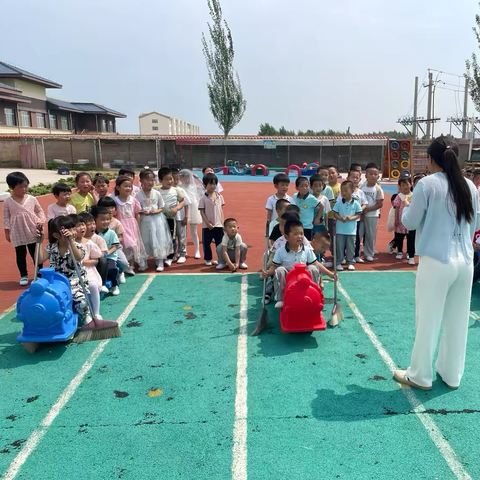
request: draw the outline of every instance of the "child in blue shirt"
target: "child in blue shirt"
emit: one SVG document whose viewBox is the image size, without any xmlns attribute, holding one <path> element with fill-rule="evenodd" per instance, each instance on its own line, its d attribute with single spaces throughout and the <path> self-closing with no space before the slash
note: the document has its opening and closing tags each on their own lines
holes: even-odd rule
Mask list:
<svg viewBox="0 0 480 480">
<path fill-rule="evenodd" d="M 346 250 L 346 259 L 348 266 L 348 270 L 355 270 L 354 263 L 356 236 L 356 228 L 357 220 L 362 213 L 362 209 L 359 203 L 352 198 L 354 187 L 353 182 L 346 180 L 341 185 L 341 198 L 336 203 L 333 209 L 334 217 L 337 220 L 336 225 L 336 244 L 335 246 L 337 254 L 337 270 L 342 271 L 343 269 L 341 264 L 345 257 Z"/>
<path fill-rule="evenodd" d="M 313 237 L 312 233 L 314 226 L 320 225 L 323 213 L 323 204 L 314 196 L 310 192 L 310 186 L 309 179 L 305 177 L 298 177 L 295 183 L 298 193 L 294 194 L 293 199 L 293 203 L 297 205 L 300 209 L 300 220 L 303 224 L 304 234 L 307 239 L 311 241 Z"/>
</svg>

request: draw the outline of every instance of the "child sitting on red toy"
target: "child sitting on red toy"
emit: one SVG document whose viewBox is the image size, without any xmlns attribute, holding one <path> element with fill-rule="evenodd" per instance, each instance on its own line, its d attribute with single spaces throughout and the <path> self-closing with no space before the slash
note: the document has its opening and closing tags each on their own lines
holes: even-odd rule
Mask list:
<svg viewBox="0 0 480 480">
<path fill-rule="evenodd" d="M 320 280 L 320 271 L 334 279 L 334 275 L 317 261 L 314 251 L 311 247 L 305 247 L 304 243 L 304 231 L 302 223 L 298 220 L 291 220 L 285 223 L 284 232 L 287 241 L 285 245 L 275 252 L 272 265 L 267 270 L 263 270 L 261 277 L 264 279 L 274 274 L 274 287 L 276 295 L 276 301 L 275 308 L 283 308 L 283 296 L 285 288 L 287 273 L 292 270 L 295 264 L 303 264 L 307 265 L 307 270 L 310 274 L 313 282 L 319 284 Z"/>
</svg>

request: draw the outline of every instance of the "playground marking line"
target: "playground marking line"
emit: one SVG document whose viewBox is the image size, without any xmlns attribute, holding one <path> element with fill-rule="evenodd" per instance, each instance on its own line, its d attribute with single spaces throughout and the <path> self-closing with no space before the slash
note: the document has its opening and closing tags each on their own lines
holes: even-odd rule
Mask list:
<svg viewBox="0 0 480 480">
<path fill-rule="evenodd" d="M 436 424 L 431 417 L 425 414 L 425 408 L 411 388 L 400 388 L 413 408 L 414 413 L 421 422 L 427 431 L 430 437 L 445 460 L 447 464 L 457 479 L 468 480 L 472 479 L 457 459 L 457 455 Z M 363 316 L 344 288 L 338 283 L 339 292 L 343 295 L 351 309 L 359 321 L 360 325 L 375 347 L 392 374 L 398 368 Z"/>
<path fill-rule="evenodd" d="M 4 312 L 0 314 L 0 320 L 1 320 L 12 311 L 15 309 L 16 305 L 16 303 L 9 307 L 3 311 Z"/>
<path fill-rule="evenodd" d="M 5 480 L 13 480 L 16 476 L 29 457 L 34 451 L 44 436 L 55 419 L 75 393 L 85 377 L 105 348 L 111 339 L 101 341 L 93 351 L 75 376 L 61 394 L 42 421 L 37 429 L 33 431 L 2 477 Z M 152 274 L 145 282 L 118 319 L 119 327 L 123 324 L 140 299 L 156 276 Z"/>
<path fill-rule="evenodd" d="M 237 348 L 237 365 L 236 386 L 235 409 L 235 417 L 233 433 L 232 460 L 232 464 L 231 468 L 233 480 L 247 480 L 247 416 L 248 412 L 247 401 L 247 352 L 248 294 L 248 275 L 243 275 L 241 283 L 240 314 L 239 329 Z"/>
</svg>

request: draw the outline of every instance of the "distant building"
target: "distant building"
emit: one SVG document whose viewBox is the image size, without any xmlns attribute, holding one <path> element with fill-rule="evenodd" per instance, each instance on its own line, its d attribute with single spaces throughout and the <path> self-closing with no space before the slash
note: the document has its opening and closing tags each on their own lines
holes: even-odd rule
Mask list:
<svg viewBox="0 0 480 480">
<path fill-rule="evenodd" d="M 116 133 L 116 118 L 127 118 L 124 114 L 95 103 L 68 102 L 52 98 L 47 95 L 47 89 L 61 89 L 62 85 L 9 64 L 0 61 L 0 134 L 14 133 L 21 134 L 44 134 L 87 133 Z"/>
<path fill-rule="evenodd" d="M 154 111 L 152 112 L 139 115 L 140 135 L 200 135 L 200 128 L 197 126 L 176 118 L 167 116 Z"/>
</svg>

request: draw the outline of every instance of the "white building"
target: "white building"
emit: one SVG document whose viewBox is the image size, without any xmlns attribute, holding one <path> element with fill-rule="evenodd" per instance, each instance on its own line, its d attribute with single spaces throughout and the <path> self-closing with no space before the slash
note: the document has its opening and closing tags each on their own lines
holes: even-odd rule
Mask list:
<svg viewBox="0 0 480 480">
<path fill-rule="evenodd" d="M 140 135 L 200 135 L 200 128 L 197 126 L 176 118 L 167 116 L 154 111 L 149 113 L 139 115 L 139 119 Z"/>
</svg>

